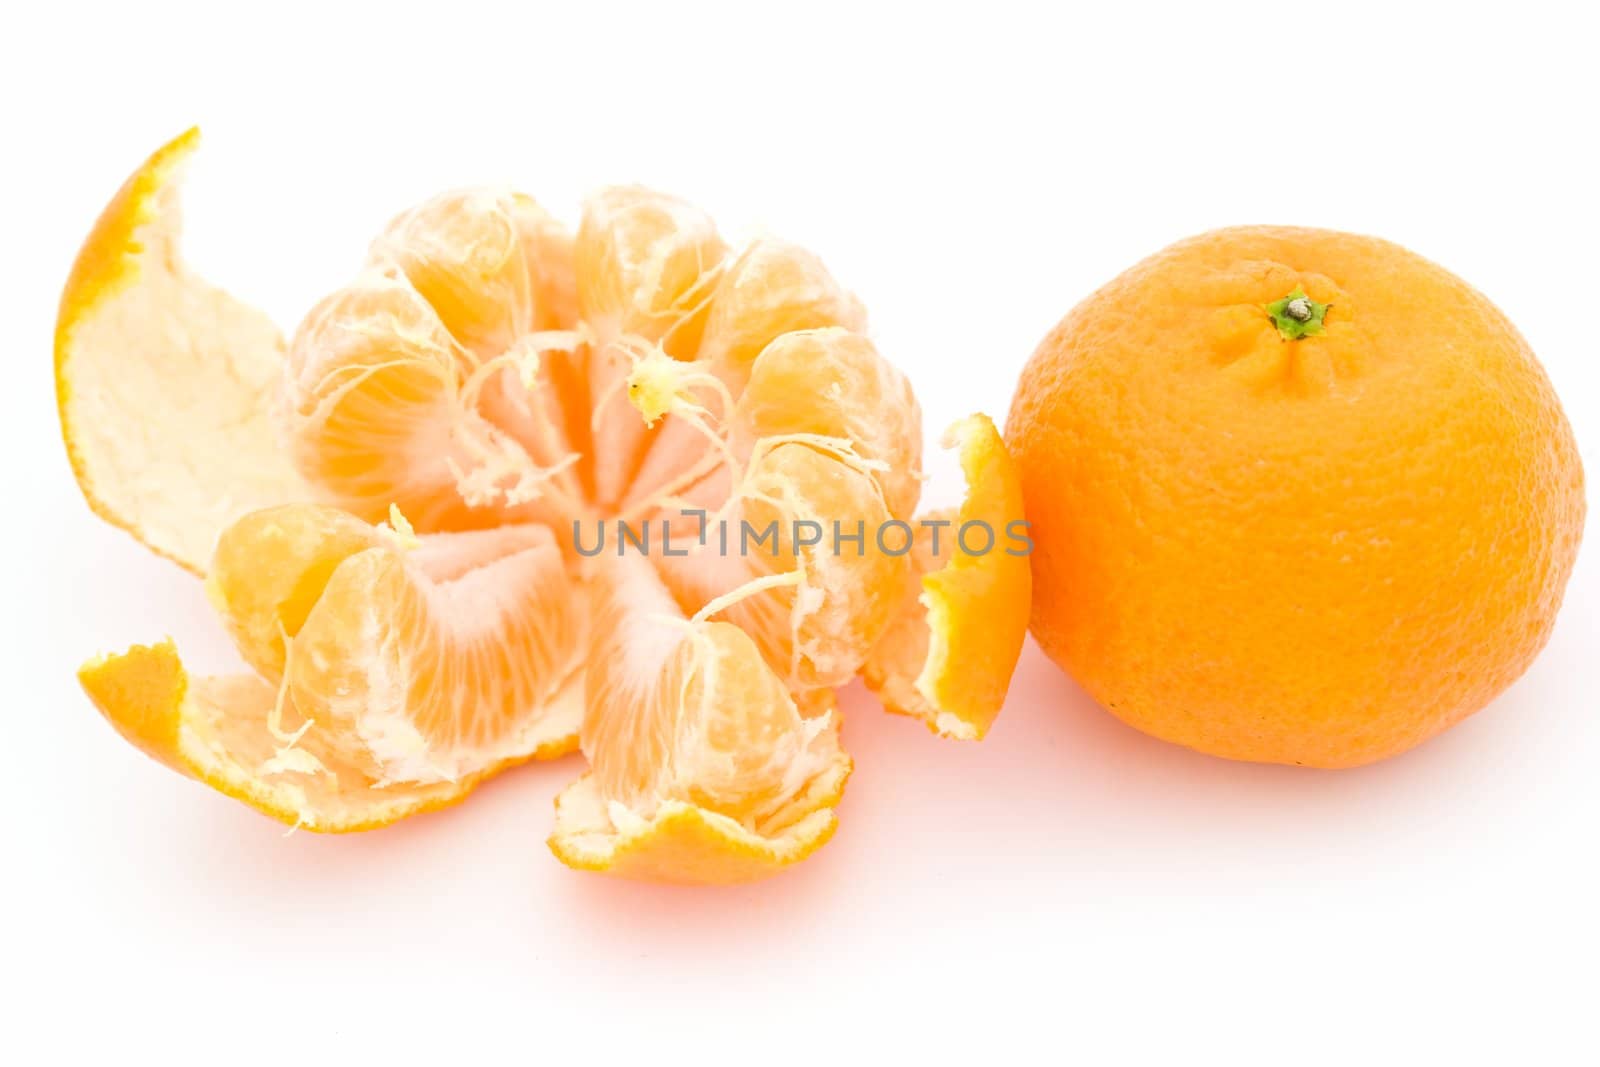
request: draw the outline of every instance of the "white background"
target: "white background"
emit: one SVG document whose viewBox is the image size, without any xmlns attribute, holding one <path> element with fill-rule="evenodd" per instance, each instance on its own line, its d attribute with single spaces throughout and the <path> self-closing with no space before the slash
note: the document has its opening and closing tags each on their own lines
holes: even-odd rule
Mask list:
<svg viewBox="0 0 1600 1067">
<path fill-rule="evenodd" d="M 642 180 L 703 203 L 734 237 L 770 230 L 814 247 L 871 308 L 876 341 L 917 383 L 930 431 L 975 407 L 1003 416 L 1017 372 L 1039 337 L 1077 300 L 1148 252 L 1203 228 L 1246 222 L 1302 223 L 1383 234 L 1442 262 L 1492 296 L 1532 341 L 1564 401 L 1592 477 L 1600 468 L 1595 26 L 1582 5 L 1504 4 L 1485 22 L 1467 5 L 1093 5 L 1093 13 L 1014 13 L 994 2 L 876 12 L 868 5 L 510 5 L 497 12 L 454 0 L 415 17 L 394 0 L 345 15 L 333 5 L 122 4 L 105 11 L 41 3 L 7 13 L 0 85 L 5 324 L 4 704 L 4 1047 L 218 1061 L 272 1057 L 458 1062 L 499 1054 L 518 1063 L 787 1061 L 939 1051 L 1006 1063 L 1019 1048 L 1070 1062 L 1597 1062 L 1600 740 L 1595 681 L 1600 575 L 1587 545 L 1551 645 L 1527 677 L 1477 718 L 1401 759 L 1333 774 L 1221 762 L 1148 740 L 1109 718 L 1030 646 L 999 724 L 980 747 L 941 742 L 851 690 L 844 739 L 858 762 L 835 840 L 811 861 L 771 882 L 723 891 L 636 886 L 568 872 L 544 848 L 554 793 L 579 772 L 576 759 L 507 774 L 458 809 L 352 839 L 295 834 L 142 758 L 100 722 L 72 678 L 85 656 L 171 633 L 202 665 L 227 663 L 198 584 L 91 517 L 74 487 L 57 432 L 49 358 L 55 302 L 80 239 L 125 174 L 158 144 L 197 121 L 207 137 L 189 185 L 190 255 L 198 267 L 291 327 L 315 297 L 346 279 L 386 217 L 452 184 L 514 182 L 569 219 L 595 185 Z M 946 460 L 929 499 L 951 501 L 957 482 Z"/>
</svg>

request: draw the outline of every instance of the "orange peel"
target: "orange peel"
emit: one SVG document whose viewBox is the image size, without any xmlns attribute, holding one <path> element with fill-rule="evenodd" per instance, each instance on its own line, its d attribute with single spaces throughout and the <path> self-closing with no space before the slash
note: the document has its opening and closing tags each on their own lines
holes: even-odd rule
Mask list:
<svg viewBox="0 0 1600 1067">
<path fill-rule="evenodd" d="M 191 678 L 171 639 L 92 660 L 79 670 L 79 681 L 99 711 L 124 738 L 161 763 L 290 826 L 328 833 L 363 831 L 385 826 L 405 817 L 454 805 L 500 766 L 459 780 L 421 785 L 379 785 L 345 767 L 314 771 L 269 765 L 283 746 L 268 729 L 268 715 L 276 700 L 273 688 L 260 678 L 246 674 Z"/>
<path fill-rule="evenodd" d="M 913 569 L 900 613 L 873 651 L 862 673 L 867 685 L 891 711 L 918 718 L 943 737 L 977 741 L 986 734 L 1001 708 L 1026 635 L 1031 599 L 1031 574 L 1025 550 L 1009 542 L 1024 514 L 1018 471 L 991 419 L 977 413 L 953 424 L 942 437 L 943 447 L 957 449 L 968 489 L 958 511 L 929 513 L 917 527 Z M 994 536 L 986 552 L 961 551 L 960 532 L 969 523 L 982 523 Z M 945 544 L 935 552 L 931 522 L 945 522 Z"/>
<path fill-rule="evenodd" d="M 548 844 L 554 854 L 569 867 L 628 879 L 690 884 L 728 884 L 759 880 L 808 857 L 829 841 L 837 826 L 836 808 L 851 770 L 851 761 L 842 754 L 794 805 L 803 813 L 780 827 L 752 831 L 735 819 L 684 801 L 665 801 L 650 818 L 617 819 L 607 808 L 593 775 L 586 775 L 557 796 L 555 827 Z"/>
<path fill-rule="evenodd" d="M 184 165 L 199 143 L 198 129 L 190 129 L 154 153 L 129 178 L 106 206 L 78 255 L 62 295 L 55 334 L 55 380 L 62 433 L 77 482 L 92 510 L 157 552 L 199 575 L 217 534 L 235 517 L 257 508 L 312 495 L 278 446 L 269 411 L 279 378 L 285 342 L 267 316 L 197 277 L 181 260 L 178 188 Z"/>
</svg>

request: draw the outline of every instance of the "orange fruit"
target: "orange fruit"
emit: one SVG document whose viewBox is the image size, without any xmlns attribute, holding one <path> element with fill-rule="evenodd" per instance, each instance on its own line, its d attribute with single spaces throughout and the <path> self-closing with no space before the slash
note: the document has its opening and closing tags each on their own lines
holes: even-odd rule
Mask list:
<svg viewBox="0 0 1600 1067">
<path fill-rule="evenodd" d="M 487 189 L 448 192 L 398 216 L 376 240 L 352 282 L 313 307 L 285 349 L 260 356 L 276 370 L 239 425 L 281 433 L 283 448 L 264 451 L 283 477 L 250 496 L 263 507 L 241 511 L 227 495 L 233 424 L 176 419 L 169 431 L 197 439 L 169 443 L 161 365 L 117 346 L 119 334 L 77 326 L 61 394 L 76 395 L 85 368 L 114 403 L 63 417 L 70 448 L 83 433 L 108 443 L 142 435 L 158 455 L 201 456 L 205 484 L 189 484 L 186 465 L 80 464 L 80 477 L 138 485 L 123 525 L 182 547 L 254 676 L 189 681 L 170 644 L 92 663 L 81 677 L 98 706 L 126 737 L 169 764 L 286 821 L 313 829 L 364 829 L 454 798 L 500 767 L 581 747 L 591 770 L 560 796 L 551 849 L 569 865 L 633 877 L 715 882 L 760 877 L 806 856 L 829 838 L 850 762 L 839 746 L 835 690 L 863 671 L 922 677 L 916 712 L 977 737 L 999 709 L 1026 619 L 1026 568 L 1001 555 L 953 561 L 914 583 L 910 556 L 880 548 L 872 531 L 911 518 L 921 486 L 921 415 L 908 382 L 864 336 L 862 308 L 807 250 L 771 239 L 731 252 L 708 216 L 677 198 L 626 186 L 593 196 L 573 237 L 523 193 Z M 1005 450 L 986 420 L 962 455 L 977 484 L 967 505 L 995 524 L 1022 518 Z M 170 204 L 168 155 L 188 150 L 192 138 L 157 154 L 131 185 Z M 887 631 L 930 626 L 908 656 L 876 654 Z M 151 323 L 182 320 L 164 289 L 137 296 Z M 143 216 L 115 223 L 137 245 Z M 856 540 L 842 552 L 829 547 L 835 529 Z M 963 618 L 983 601 L 987 630 Z M 227 347 L 221 336 L 193 350 L 197 357 Z"/>
<path fill-rule="evenodd" d="M 1245 227 L 1205 234 L 1176 244 L 1135 266 L 1080 304 L 1043 341 L 1022 372 L 1007 427 L 1035 540 L 1032 629 L 1041 647 L 1117 717 L 1158 737 L 1229 758 L 1329 767 L 1360 765 L 1402 752 L 1479 710 L 1526 670 L 1549 636 L 1578 547 L 1585 511 L 1580 459 L 1559 402 L 1527 343 L 1487 299 L 1441 267 L 1384 240 L 1310 229 Z"/>
</svg>

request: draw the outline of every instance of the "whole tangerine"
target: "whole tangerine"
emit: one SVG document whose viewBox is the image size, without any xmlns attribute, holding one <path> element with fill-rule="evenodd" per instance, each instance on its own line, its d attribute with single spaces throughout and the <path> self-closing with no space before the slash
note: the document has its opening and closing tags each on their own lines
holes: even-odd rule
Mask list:
<svg viewBox="0 0 1600 1067">
<path fill-rule="evenodd" d="M 1580 455 L 1556 394 L 1526 341 L 1491 301 L 1445 269 L 1386 240 L 1308 228 L 1238 227 L 1183 240 L 1134 266 L 1075 307 L 1042 342 L 1022 371 L 1007 427 L 1034 541 L 1032 631 L 1043 650 L 1115 716 L 1157 737 L 1226 758 L 1335 768 L 1365 764 L 1405 751 L 1481 709 L 1523 673 L 1548 640 L 1580 542 L 1585 511 Z"/>
</svg>

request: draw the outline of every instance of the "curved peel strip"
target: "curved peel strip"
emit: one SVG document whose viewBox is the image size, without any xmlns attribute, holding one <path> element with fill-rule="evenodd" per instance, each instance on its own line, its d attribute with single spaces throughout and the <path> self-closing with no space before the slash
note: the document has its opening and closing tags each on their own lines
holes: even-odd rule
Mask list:
<svg viewBox="0 0 1600 1067">
<path fill-rule="evenodd" d="M 569 867 L 631 879 L 692 884 L 727 884 L 759 880 L 808 857 L 830 839 L 837 825 L 836 808 L 852 766 L 843 756 L 793 804 L 808 813 L 770 836 L 753 832 L 733 818 L 675 799 L 661 804 L 649 819 L 629 815 L 620 805 L 607 805 L 593 774 L 588 774 L 557 796 L 555 829 L 548 843 L 553 853 Z"/>
<path fill-rule="evenodd" d="M 80 683 L 103 715 L 123 737 L 164 764 L 293 827 L 334 834 L 384 827 L 402 818 L 455 804 L 499 766 L 457 781 L 418 786 L 378 786 L 356 772 L 334 765 L 302 769 L 286 759 L 273 764 L 285 746 L 270 732 L 269 724 L 276 693 L 264 680 L 248 675 L 190 678 L 172 642 L 167 640 L 152 646 L 134 646 L 124 653 L 96 658 L 79 669 Z"/>
<path fill-rule="evenodd" d="M 862 673 L 866 684 L 891 711 L 919 718 L 940 735 L 965 740 L 981 740 L 1000 710 L 1026 634 L 1031 600 L 1031 573 L 1027 556 L 1009 536 L 1024 516 L 1019 475 L 993 422 L 978 413 L 954 424 L 941 439 L 945 448 L 957 448 L 969 491 L 958 513 L 926 514 L 918 525 L 912 576 L 900 614 L 874 649 Z M 984 523 L 994 535 L 988 551 L 978 552 L 985 539 L 980 528 L 974 528 L 971 551 L 962 551 L 957 537 L 966 523 Z M 927 520 L 946 520 L 937 554 L 933 551 L 933 531 Z"/>
<path fill-rule="evenodd" d="M 183 265 L 178 250 L 180 223 L 177 186 L 182 166 L 199 142 L 193 128 L 154 153 L 115 194 L 82 247 L 62 295 L 55 336 L 55 372 L 62 433 L 79 486 L 93 511 L 164 556 L 200 575 L 218 532 L 237 516 L 256 508 L 312 495 L 277 446 L 269 415 L 270 398 L 279 378 L 284 341 L 266 316 L 198 278 Z"/>
</svg>

